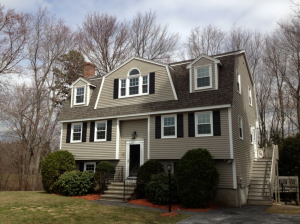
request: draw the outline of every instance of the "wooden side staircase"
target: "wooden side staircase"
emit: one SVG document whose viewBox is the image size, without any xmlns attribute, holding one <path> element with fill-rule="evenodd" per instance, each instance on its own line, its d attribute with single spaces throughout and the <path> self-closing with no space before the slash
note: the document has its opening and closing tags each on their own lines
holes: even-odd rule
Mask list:
<svg viewBox="0 0 300 224">
<path fill-rule="evenodd" d="M 272 161 L 271 159 L 260 159 L 256 161 L 254 161 L 250 182 L 250 189 L 248 195 L 248 204 L 261 204 L 270 205 L 273 203 L 272 198 L 270 192 L 270 188 L 269 186 L 271 169 Z"/>
</svg>

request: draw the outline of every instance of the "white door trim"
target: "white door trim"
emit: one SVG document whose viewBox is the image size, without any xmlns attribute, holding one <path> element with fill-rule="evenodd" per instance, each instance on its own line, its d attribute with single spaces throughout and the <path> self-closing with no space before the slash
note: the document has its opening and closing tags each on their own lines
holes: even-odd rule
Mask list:
<svg viewBox="0 0 300 224">
<path fill-rule="evenodd" d="M 126 141 L 126 163 L 125 161 L 126 165 L 126 174 L 125 178 L 127 178 L 129 175 L 129 157 L 130 145 L 140 145 L 140 166 L 143 165 L 144 161 L 144 140 L 129 140 L 131 141 Z"/>
</svg>

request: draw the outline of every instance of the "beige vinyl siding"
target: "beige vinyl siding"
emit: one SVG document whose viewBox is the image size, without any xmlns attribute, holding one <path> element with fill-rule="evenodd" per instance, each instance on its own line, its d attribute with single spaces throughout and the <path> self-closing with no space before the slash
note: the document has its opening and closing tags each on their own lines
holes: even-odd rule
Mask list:
<svg viewBox="0 0 300 224">
<path fill-rule="evenodd" d="M 73 97 L 73 102 L 71 102 L 73 107 L 77 107 L 86 106 L 87 104 L 87 88 L 89 88 L 86 83 L 80 80 L 80 81 L 77 82 L 73 87 L 73 93 L 72 91 Z M 85 94 L 84 97 L 85 103 L 83 104 L 78 105 L 74 105 L 76 96 L 76 87 L 85 87 L 84 94 Z"/>
<path fill-rule="evenodd" d="M 172 100 L 174 100 L 174 96 L 166 69 L 164 66 L 157 65 L 150 63 L 137 60 L 134 59 L 111 74 L 105 78 L 102 89 L 97 108 L 102 108 L 127 105 L 154 102 Z M 137 68 L 143 74 L 147 74 L 151 72 L 155 72 L 155 94 L 151 94 L 147 95 L 130 97 L 125 98 L 113 99 L 113 91 L 114 79 L 121 78 L 126 78 L 128 73 L 132 68 Z M 150 80 L 148 78 L 148 86 Z"/>
<path fill-rule="evenodd" d="M 234 74 L 234 87 L 233 96 L 232 119 L 233 143 L 234 155 L 236 166 L 236 171 L 237 177 L 243 177 L 243 184 L 248 185 L 250 184 L 250 179 L 254 157 L 254 145 L 250 141 L 250 124 L 255 127 L 257 118 L 256 111 L 256 103 L 254 95 L 255 94 L 251 80 L 246 65 L 245 59 L 243 55 L 241 55 L 236 57 L 235 66 L 235 71 L 241 75 L 241 89 L 242 93 L 240 95 L 237 91 L 237 73 Z M 238 116 L 241 116 L 243 120 L 243 140 L 239 138 Z M 249 105 L 248 90 L 248 85 L 251 89 L 252 93 L 252 106 Z"/>
<path fill-rule="evenodd" d="M 184 119 L 184 138 L 167 138 L 155 139 L 155 116 L 151 116 L 150 124 L 150 159 L 180 159 L 188 150 L 196 148 L 207 148 L 215 159 L 230 159 L 229 129 L 228 122 L 228 114 L 227 109 L 220 110 L 221 128 L 221 136 L 197 137 L 188 137 L 188 113 L 184 113 L 183 119 Z"/>
<path fill-rule="evenodd" d="M 217 160 L 216 163 L 216 165 L 218 169 L 220 175 L 219 178 L 219 182 L 220 180 L 218 187 L 221 188 L 233 188 L 233 178 L 232 163 L 228 164 L 227 161 L 221 160 Z"/>
<path fill-rule="evenodd" d="M 196 92 L 209 91 L 213 89 L 215 89 L 215 70 L 214 61 L 204 58 L 202 58 L 194 64 L 193 65 L 191 70 L 192 74 L 191 76 L 192 82 L 192 92 Z M 211 65 L 211 69 L 212 69 L 211 73 L 212 77 L 212 88 L 205 89 L 199 90 L 195 90 L 195 81 L 196 83 L 195 76 L 195 67 L 204 66 L 206 65 Z"/>
<path fill-rule="evenodd" d="M 116 155 L 116 119 L 112 119 L 112 140 L 110 141 L 94 142 L 89 142 L 90 134 L 90 122 L 87 123 L 87 131 L 86 142 L 76 143 L 66 143 L 67 125 L 67 123 L 64 123 L 63 125 L 62 146 L 62 150 L 66 150 L 70 152 L 75 156 L 75 160 L 111 160 L 115 159 Z"/>
<path fill-rule="evenodd" d="M 148 121 L 147 119 L 143 119 L 141 120 L 132 120 L 120 121 L 120 130 L 119 151 L 119 157 L 120 161 L 118 165 L 120 166 L 124 166 L 125 168 L 126 152 L 126 141 L 130 141 L 133 140 L 132 137 L 131 135 L 135 130 L 137 134 L 136 140 L 135 138 L 134 140 L 139 141 L 144 141 L 144 162 L 146 162 L 147 157 L 148 143 L 147 145 L 148 139 L 148 132 L 147 134 Z"/>
</svg>

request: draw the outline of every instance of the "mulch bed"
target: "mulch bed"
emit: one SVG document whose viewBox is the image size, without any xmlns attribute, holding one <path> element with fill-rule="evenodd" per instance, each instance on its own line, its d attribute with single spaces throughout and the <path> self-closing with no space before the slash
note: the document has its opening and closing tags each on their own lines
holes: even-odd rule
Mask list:
<svg viewBox="0 0 300 224">
<path fill-rule="evenodd" d="M 207 211 L 215 209 L 220 208 L 220 206 L 213 204 L 209 204 L 207 207 L 203 208 L 185 208 L 179 204 L 172 204 L 171 209 L 171 211 L 184 211 L 201 212 L 207 212 Z M 145 199 L 138 199 L 136 200 L 132 200 L 127 203 L 129 203 L 133 204 L 146 206 L 155 208 L 159 208 L 167 210 L 169 210 L 169 206 L 167 205 L 156 205 L 150 202 L 149 202 Z M 162 215 L 164 214 L 169 214 L 167 213 L 163 213 Z M 175 214 L 177 214 L 176 212 Z M 166 216 L 168 215 L 164 215 Z"/>
</svg>

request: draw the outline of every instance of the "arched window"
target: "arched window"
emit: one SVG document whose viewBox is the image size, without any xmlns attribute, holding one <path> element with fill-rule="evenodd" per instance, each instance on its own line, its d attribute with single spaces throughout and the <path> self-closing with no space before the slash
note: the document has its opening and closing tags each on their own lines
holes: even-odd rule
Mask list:
<svg viewBox="0 0 300 224">
<path fill-rule="evenodd" d="M 129 72 L 129 76 L 134 75 L 140 74 L 139 70 L 137 69 L 133 69 Z"/>
</svg>

